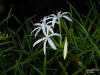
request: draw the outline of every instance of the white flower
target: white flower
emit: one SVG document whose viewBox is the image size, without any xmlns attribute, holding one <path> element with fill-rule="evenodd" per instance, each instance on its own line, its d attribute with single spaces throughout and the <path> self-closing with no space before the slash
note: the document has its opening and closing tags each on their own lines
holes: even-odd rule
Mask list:
<svg viewBox="0 0 100 75">
<path fill-rule="evenodd" d="M 45 25 L 42 21 L 42 23 L 36 23 L 33 25 L 37 26 L 31 33 L 31 34 L 36 31 L 35 36 L 36 37 L 38 33 L 42 30 L 43 33 L 45 33 Z"/>
<path fill-rule="evenodd" d="M 46 28 L 49 28 L 51 33 L 54 33 L 53 28 L 52 30 L 51 26 L 47 25 L 44 21 L 41 23 L 36 23 L 33 25 L 37 26 L 31 33 L 31 34 L 36 31 L 35 36 L 36 37 L 38 33 L 42 30 L 43 34 L 46 35 L 45 33 L 47 32 L 45 32 Z"/>
<path fill-rule="evenodd" d="M 43 22 L 46 26 L 45 27 L 50 29 L 50 32 L 53 33 L 54 33 L 53 29 L 51 28 L 52 24 L 51 26 L 49 22 L 51 21 L 49 20 L 53 18 L 52 17 L 46 16 L 41 20 L 39 21 Z"/>
<path fill-rule="evenodd" d="M 49 44 L 55 51 L 57 49 L 55 45 L 51 39 L 50 38 L 50 37 L 55 36 L 60 36 L 61 38 L 61 35 L 57 33 L 53 33 L 49 35 L 49 32 L 50 28 L 47 28 L 47 33 L 45 33 L 45 37 L 42 38 L 36 41 L 33 45 L 33 47 L 39 43 L 43 41 L 44 41 L 43 47 L 44 53 L 45 56 L 46 54 L 46 46 L 47 40 Z"/>
<path fill-rule="evenodd" d="M 66 37 L 65 41 L 63 54 L 64 60 L 66 59 L 67 55 L 68 46 L 67 37 Z"/>
<path fill-rule="evenodd" d="M 51 23 L 52 23 L 53 28 L 55 24 L 60 24 L 60 21 L 59 21 L 61 17 L 66 19 L 67 20 L 72 22 L 72 19 L 69 17 L 65 15 L 70 14 L 69 12 L 62 12 L 64 13 L 58 12 L 57 16 L 54 14 L 49 15 L 49 17 L 52 17 L 52 21 L 48 22 Z"/>
<path fill-rule="evenodd" d="M 52 20 L 52 17 L 46 16 L 41 20 L 40 21 L 47 23 L 51 18 Z"/>
</svg>

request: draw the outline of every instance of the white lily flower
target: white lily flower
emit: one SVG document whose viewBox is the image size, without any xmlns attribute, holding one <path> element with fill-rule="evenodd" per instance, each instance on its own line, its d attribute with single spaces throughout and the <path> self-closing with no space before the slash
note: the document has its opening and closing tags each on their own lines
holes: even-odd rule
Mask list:
<svg viewBox="0 0 100 75">
<path fill-rule="evenodd" d="M 53 14 L 52 14 L 48 17 L 52 17 L 53 20 L 49 22 L 52 23 L 53 28 L 55 24 L 60 24 L 60 21 L 59 21 L 61 17 L 66 19 L 67 20 L 72 22 L 72 19 L 69 17 L 65 15 L 69 14 L 72 15 L 68 12 L 62 12 L 64 13 L 58 12 L 58 14 L 57 15 Z"/>
<path fill-rule="evenodd" d="M 40 21 L 47 23 L 47 20 L 48 22 L 51 18 L 52 20 L 52 17 L 46 16 L 41 20 Z"/>
<path fill-rule="evenodd" d="M 33 25 L 37 26 L 39 26 L 35 28 L 31 33 L 31 34 L 36 31 L 35 36 L 36 37 L 38 33 L 42 30 L 43 34 L 46 35 L 45 32 L 46 28 L 49 28 L 51 33 L 54 33 L 53 28 L 52 30 L 51 26 L 48 25 L 44 22 L 40 23 L 36 23 Z"/>
<path fill-rule="evenodd" d="M 61 38 L 61 35 L 57 33 L 53 33 L 49 35 L 49 32 L 50 28 L 47 28 L 47 33 L 44 34 L 46 34 L 45 37 L 42 38 L 36 41 L 33 45 L 33 47 L 39 43 L 43 41 L 44 41 L 43 49 L 44 51 L 44 55 L 46 55 L 46 48 L 47 40 L 49 44 L 55 51 L 57 49 L 55 45 L 51 39 L 49 38 L 55 36 L 60 36 Z"/>
<path fill-rule="evenodd" d="M 59 24 L 57 20 L 59 18 L 54 14 L 49 15 L 52 17 L 52 21 L 48 22 L 51 23 L 52 23 L 52 26 L 53 28 L 56 23 Z"/>
<path fill-rule="evenodd" d="M 44 22 L 47 28 L 49 28 L 51 33 L 54 33 L 53 29 L 51 28 L 52 24 L 51 26 L 49 22 L 51 18 L 52 20 L 52 17 L 45 16 L 41 21 L 42 22 Z"/>
<path fill-rule="evenodd" d="M 42 30 L 44 35 L 45 33 L 45 25 L 42 21 L 42 23 L 36 23 L 33 25 L 37 26 L 31 33 L 31 34 L 36 31 L 35 36 L 36 37 L 38 33 Z"/>
</svg>

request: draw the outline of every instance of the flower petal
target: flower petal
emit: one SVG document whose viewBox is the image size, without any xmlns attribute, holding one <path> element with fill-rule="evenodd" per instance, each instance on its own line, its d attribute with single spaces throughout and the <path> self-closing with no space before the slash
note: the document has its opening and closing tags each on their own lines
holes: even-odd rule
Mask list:
<svg viewBox="0 0 100 75">
<path fill-rule="evenodd" d="M 41 28 L 39 29 L 38 30 L 35 34 L 35 38 L 39 32 L 40 32 Z"/>
<path fill-rule="evenodd" d="M 63 16 L 67 14 L 72 15 L 68 12 L 64 12 L 60 15 Z"/>
<path fill-rule="evenodd" d="M 54 33 L 53 28 L 52 30 L 51 26 L 47 25 L 47 26 L 50 30 L 51 33 Z"/>
<path fill-rule="evenodd" d="M 48 21 L 47 24 L 47 25 L 52 24 L 52 21 Z"/>
<path fill-rule="evenodd" d="M 46 44 L 47 40 L 45 40 L 43 48 L 44 52 L 45 57 L 46 55 Z"/>
<path fill-rule="evenodd" d="M 41 23 L 36 23 L 33 25 L 37 26 L 41 26 Z"/>
<path fill-rule="evenodd" d="M 55 17 L 56 15 L 55 14 L 51 14 L 51 15 L 48 16 L 50 17 Z"/>
<path fill-rule="evenodd" d="M 55 50 L 57 49 L 53 42 L 50 38 L 48 38 L 48 42 L 51 47 Z"/>
<path fill-rule="evenodd" d="M 53 18 L 54 17 L 46 16 L 41 20 L 39 20 L 46 23 L 47 21 Z"/>
<path fill-rule="evenodd" d="M 60 18 L 61 16 L 61 12 L 58 12 L 57 17 Z"/>
<path fill-rule="evenodd" d="M 38 27 L 34 29 L 31 33 L 31 34 L 38 29 L 40 29 L 40 27 Z"/>
<path fill-rule="evenodd" d="M 45 37 L 43 38 L 42 38 L 36 41 L 33 45 L 33 47 L 42 41 L 46 39 Z"/>
<path fill-rule="evenodd" d="M 52 26 L 52 21 L 48 21 L 47 24 L 48 25 Z M 58 24 L 60 23 L 56 21 L 55 23 Z"/>
<path fill-rule="evenodd" d="M 64 50 L 63 53 L 64 61 L 66 59 L 67 55 L 68 46 L 67 37 L 66 38 L 64 46 Z"/>
<path fill-rule="evenodd" d="M 46 36 L 45 26 L 42 26 L 42 31 L 45 36 Z"/>
<path fill-rule="evenodd" d="M 47 31 L 46 36 L 48 36 L 50 28 L 48 27 L 47 26 Z"/>
<path fill-rule="evenodd" d="M 49 35 L 49 37 L 54 36 L 58 36 L 62 38 L 63 37 L 59 34 L 57 33 L 53 33 Z"/>
<path fill-rule="evenodd" d="M 54 33 L 53 29 L 51 28 L 50 27 L 50 32 L 53 33 Z"/>
<path fill-rule="evenodd" d="M 52 26 L 53 28 L 56 22 L 57 18 L 57 17 L 55 16 L 52 21 Z"/>
<path fill-rule="evenodd" d="M 48 16 L 47 20 L 54 18 L 49 16 Z"/>
<path fill-rule="evenodd" d="M 67 16 L 64 16 L 62 17 L 71 22 L 72 22 L 72 19 Z"/>
<path fill-rule="evenodd" d="M 47 18 L 47 16 L 46 16 L 41 20 L 39 21 L 46 22 Z"/>
</svg>

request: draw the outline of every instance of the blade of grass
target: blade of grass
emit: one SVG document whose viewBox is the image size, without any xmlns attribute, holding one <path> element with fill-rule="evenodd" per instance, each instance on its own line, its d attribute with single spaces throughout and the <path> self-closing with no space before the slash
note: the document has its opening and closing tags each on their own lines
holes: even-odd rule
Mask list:
<svg viewBox="0 0 100 75">
<path fill-rule="evenodd" d="M 44 65 L 43 70 L 43 75 L 46 75 L 46 56 L 44 56 L 44 63 L 43 67 Z"/>
<path fill-rule="evenodd" d="M 31 64 L 32 68 L 37 72 L 40 74 L 38 75 L 43 75 L 43 74 L 38 68 Z"/>
<path fill-rule="evenodd" d="M 58 60 L 58 64 L 59 64 L 62 70 L 64 75 L 68 75 L 68 74 L 64 66 L 61 61 Z"/>
</svg>

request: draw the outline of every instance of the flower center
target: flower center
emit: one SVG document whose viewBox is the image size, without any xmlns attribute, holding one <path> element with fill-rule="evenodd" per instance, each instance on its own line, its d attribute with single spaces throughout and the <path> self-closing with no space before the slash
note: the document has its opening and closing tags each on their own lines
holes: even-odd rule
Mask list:
<svg viewBox="0 0 100 75">
<path fill-rule="evenodd" d="M 49 36 L 46 36 L 46 39 L 49 39 Z"/>
</svg>

